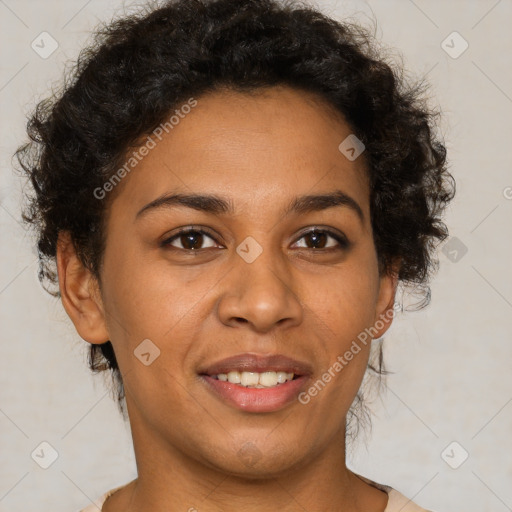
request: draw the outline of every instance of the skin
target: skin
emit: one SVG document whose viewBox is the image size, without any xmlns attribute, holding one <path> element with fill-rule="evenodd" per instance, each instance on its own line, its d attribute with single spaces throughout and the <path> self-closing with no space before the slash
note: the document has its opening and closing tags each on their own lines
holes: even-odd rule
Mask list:
<svg viewBox="0 0 512 512">
<path fill-rule="evenodd" d="M 286 87 L 274 87 L 250 95 L 222 90 L 199 98 L 197 106 L 154 147 L 112 193 L 107 221 L 107 242 L 99 283 L 79 261 L 66 233 L 60 233 L 57 260 L 62 303 L 81 337 L 90 343 L 112 342 L 123 377 L 139 477 L 106 500 L 103 511 L 193 511 L 226 512 L 245 510 L 384 512 L 388 496 L 348 470 L 345 463 L 345 418 L 364 376 L 369 355 L 369 343 L 305 406 L 297 401 L 272 413 L 250 413 L 235 409 L 207 391 L 197 373 L 199 367 L 238 353 L 285 354 L 312 364 L 311 385 L 349 348 L 353 340 L 392 308 L 397 284 L 396 273 L 379 275 L 370 219 L 370 192 L 363 156 L 350 162 L 337 147 L 352 131 L 342 117 L 313 95 Z M 180 206 L 151 210 L 135 221 L 136 213 L 148 203 L 170 191 L 218 194 L 232 201 L 235 213 L 215 215 Z M 363 222 L 347 205 L 283 218 L 280 213 L 297 195 L 329 193 L 341 189 L 358 203 L 364 215 Z M 196 235 L 197 252 L 185 251 L 186 238 L 176 237 L 169 248 L 160 245 L 180 228 L 192 226 L 212 229 L 213 237 Z M 318 242 L 302 231 L 316 226 L 344 233 L 351 245 L 344 249 L 330 236 Z M 147 367 L 132 353 L 143 339 L 149 339 L 160 349 L 160 356 Z M 249 264 L 235 250 L 250 235 L 264 251 Z M 249 448 L 259 455 L 252 465 L 241 454 Z M 389 317 L 373 337 L 381 337 L 392 323 Z"/>
</svg>

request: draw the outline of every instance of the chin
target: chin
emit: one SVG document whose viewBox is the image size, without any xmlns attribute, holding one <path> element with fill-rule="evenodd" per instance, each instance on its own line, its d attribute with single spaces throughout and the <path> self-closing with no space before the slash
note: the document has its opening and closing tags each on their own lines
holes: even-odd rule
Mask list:
<svg viewBox="0 0 512 512">
<path fill-rule="evenodd" d="M 216 458 L 212 458 L 212 454 L 207 458 L 209 466 L 216 470 L 226 474 L 246 480 L 262 480 L 272 478 L 282 477 L 299 466 L 303 465 L 304 457 L 294 449 L 295 445 L 275 447 L 269 444 L 260 443 L 257 445 L 249 440 L 241 444 L 233 453 L 226 454 L 225 451 Z M 227 449 L 225 444 L 222 449 Z"/>
</svg>

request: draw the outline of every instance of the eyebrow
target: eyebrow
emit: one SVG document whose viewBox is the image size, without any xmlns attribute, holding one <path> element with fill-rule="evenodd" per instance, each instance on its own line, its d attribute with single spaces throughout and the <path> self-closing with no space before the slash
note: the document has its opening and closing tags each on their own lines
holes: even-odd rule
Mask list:
<svg viewBox="0 0 512 512">
<path fill-rule="evenodd" d="M 220 196 L 209 194 L 192 194 L 168 193 L 159 197 L 147 204 L 137 212 L 135 220 L 150 212 L 180 206 L 215 215 L 234 214 L 234 206 L 231 200 Z M 347 207 L 356 213 L 362 224 L 364 224 L 364 215 L 362 209 L 354 199 L 341 190 L 337 190 L 330 193 L 300 196 L 293 199 L 282 212 L 282 216 L 285 217 L 293 213 L 300 214 L 324 210 L 335 207 Z"/>
</svg>

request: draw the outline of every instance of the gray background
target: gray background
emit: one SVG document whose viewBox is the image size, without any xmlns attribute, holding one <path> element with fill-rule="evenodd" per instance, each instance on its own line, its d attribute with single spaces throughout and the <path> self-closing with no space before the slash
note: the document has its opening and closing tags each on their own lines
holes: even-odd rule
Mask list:
<svg viewBox="0 0 512 512">
<path fill-rule="evenodd" d="M 316 4 L 329 15 L 369 24 L 371 17 L 378 21 L 377 38 L 396 49 L 393 59 L 403 55 L 411 76 L 429 72 L 432 104 L 441 106 L 444 115 L 442 130 L 449 150 L 450 168 L 457 181 L 457 196 L 445 218 L 453 236 L 440 247 L 440 270 L 432 283 L 432 303 L 424 310 L 398 316 L 384 340 L 387 367 L 396 373 L 387 378 L 389 390 L 373 403 L 373 431 L 367 447 L 360 441 L 348 461 L 354 471 L 395 488 L 424 507 L 440 512 L 512 511 L 512 395 L 510 322 L 512 303 L 511 249 L 512 179 L 510 164 L 512 131 L 511 0 L 448 1 L 320 1 Z M 136 476 L 129 426 L 124 423 L 109 395 L 102 376 L 91 376 L 86 366 L 86 344 L 75 332 L 60 303 L 45 293 L 37 281 L 37 256 L 30 236 L 20 224 L 20 181 L 12 172 L 11 154 L 25 138 L 24 117 L 61 77 L 67 59 L 74 59 L 97 23 L 124 9 L 121 1 L 81 0 L 54 1 L 0 0 L 1 67 L 0 90 L 1 113 L 1 150 L 0 219 L 1 230 L 0 303 L 1 348 L 0 373 L 0 511 L 38 511 L 69 512 L 83 507 L 112 487 L 128 482 Z M 58 452 L 58 459 L 47 469 L 40 468 L 30 455 L 45 440 Z M 44 30 L 58 42 L 58 49 L 45 60 L 30 47 Z M 442 48 L 442 42 L 456 30 L 470 46 L 455 59 Z M 463 40 L 453 35 L 446 39 L 452 53 L 462 50 Z M 456 470 L 452 467 L 460 463 L 466 451 L 470 455 Z M 126 1 L 128 12 L 134 4 Z"/>
</svg>

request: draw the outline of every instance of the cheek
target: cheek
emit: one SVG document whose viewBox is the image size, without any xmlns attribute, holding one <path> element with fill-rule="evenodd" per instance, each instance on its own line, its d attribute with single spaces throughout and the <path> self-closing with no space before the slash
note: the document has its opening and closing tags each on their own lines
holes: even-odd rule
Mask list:
<svg viewBox="0 0 512 512">
<path fill-rule="evenodd" d="M 370 257 L 368 264 L 364 265 L 362 259 L 354 260 L 354 264 L 347 265 L 336 270 L 332 269 L 320 279 L 312 280 L 308 287 L 306 303 L 325 327 L 326 332 L 332 341 L 332 349 L 341 350 L 372 324 L 374 318 L 378 288 L 378 274 L 375 267 L 371 263 Z"/>
<path fill-rule="evenodd" d="M 209 304 L 207 292 L 213 288 L 219 277 L 211 273 L 204 275 L 204 270 L 197 268 L 193 273 L 183 267 L 172 266 L 162 256 L 149 258 L 141 251 L 137 252 L 127 247 L 123 258 L 105 257 L 104 275 L 109 277 L 105 280 L 103 295 L 107 310 L 106 320 L 119 364 L 123 370 L 139 367 L 139 362 L 132 356 L 143 340 L 150 339 L 160 352 L 158 362 L 165 362 L 166 368 L 175 370 L 182 368 L 184 359 L 188 353 L 198 327 L 203 324 L 206 314 L 205 305 Z"/>
<path fill-rule="evenodd" d="M 323 294 L 321 289 L 312 287 L 308 303 L 312 310 L 312 317 L 317 318 L 317 324 L 324 329 L 320 341 L 324 355 L 320 372 L 315 378 L 307 392 L 313 394 L 310 398 L 311 415 L 315 418 L 328 418 L 329 427 L 319 421 L 317 428 L 331 428 L 335 430 L 346 414 L 360 386 L 366 370 L 371 344 L 371 338 L 368 334 L 368 329 L 372 324 L 374 316 L 376 292 L 374 273 L 372 268 L 348 268 L 333 274 L 323 282 Z"/>
</svg>

